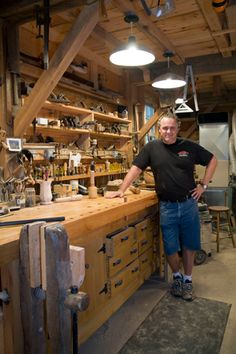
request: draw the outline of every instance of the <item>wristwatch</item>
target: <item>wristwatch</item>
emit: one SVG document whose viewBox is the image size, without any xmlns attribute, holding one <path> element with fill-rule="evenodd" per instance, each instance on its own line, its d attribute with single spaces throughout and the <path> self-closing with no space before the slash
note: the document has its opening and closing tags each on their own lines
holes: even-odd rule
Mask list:
<svg viewBox="0 0 236 354">
<path fill-rule="evenodd" d="M 200 184 L 203 188 L 205 191 L 208 187 L 208 185 L 207 184 L 200 183 Z"/>
</svg>

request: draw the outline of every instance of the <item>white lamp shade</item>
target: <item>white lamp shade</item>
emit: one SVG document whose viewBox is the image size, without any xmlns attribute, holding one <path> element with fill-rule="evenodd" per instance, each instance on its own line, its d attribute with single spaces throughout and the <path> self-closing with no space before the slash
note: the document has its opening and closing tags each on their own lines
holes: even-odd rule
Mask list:
<svg viewBox="0 0 236 354">
<path fill-rule="evenodd" d="M 136 43 L 135 38 L 134 36 L 130 36 L 128 44 L 125 48 L 118 50 L 114 52 L 110 55 L 109 59 L 113 64 L 123 66 L 139 66 L 146 65 L 151 63 L 155 60 L 155 56 L 154 55 L 143 48 L 137 47 Z"/>
<path fill-rule="evenodd" d="M 159 89 L 171 89 L 178 88 L 182 87 L 186 85 L 186 81 L 178 75 L 170 73 L 169 73 L 159 76 L 152 84 L 152 86 Z"/>
</svg>

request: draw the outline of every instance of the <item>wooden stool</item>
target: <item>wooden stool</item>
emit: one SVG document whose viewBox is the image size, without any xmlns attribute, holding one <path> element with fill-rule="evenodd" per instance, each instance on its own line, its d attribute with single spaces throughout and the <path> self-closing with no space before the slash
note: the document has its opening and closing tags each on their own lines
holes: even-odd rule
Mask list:
<svg viewBox="0 0 236 354">
<path fill-rule="evenodd" d="M 222 226 L 222 224 L 220 224 L 220 219 L 221 213 L 225 213 L 225 214 L 227 218 L 227 223 L 225 224 L 228 228 L 228 233 L 232 240 L 233 245 L 234 249 L 236 247 L 232 230 L 230 216 L 230 211 L 229 207 L 223 206 L 209 206 L 209 211 L 214 213 L 215 215 L 216 213 L 216 228 L 217 240 L 216 238 L 217 246 L 217 252 L 219 252 L 219 245 L 220 239 L 219 235 L 220 231 L 220 226 Z"/>
</svg>

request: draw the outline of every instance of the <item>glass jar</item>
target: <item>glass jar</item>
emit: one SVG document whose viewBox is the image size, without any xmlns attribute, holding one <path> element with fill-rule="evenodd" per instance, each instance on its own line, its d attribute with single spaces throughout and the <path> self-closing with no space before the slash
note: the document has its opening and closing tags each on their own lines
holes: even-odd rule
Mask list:
<svg viewBox="0 0 236 354">
<path fill-rule="evenodd" d="M 26 188 L 25 191 L 25 206 L 28 207 L 32 207 L 36 205 L 36 196 L 35 189 L 33 188 Z"/>
</svg>

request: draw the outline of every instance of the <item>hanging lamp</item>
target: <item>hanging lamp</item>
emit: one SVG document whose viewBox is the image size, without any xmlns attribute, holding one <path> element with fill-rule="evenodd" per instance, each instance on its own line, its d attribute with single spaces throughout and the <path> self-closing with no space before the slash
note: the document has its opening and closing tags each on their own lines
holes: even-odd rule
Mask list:
<svg viewBox="0 0 236 354">
<path fill-rule="evenodd" d="M 152 84 L 152 86 L 158 89 L 173 89 L 182 87 L 186 85 L 186 82 L 184 78 L 180 76 L 170 72 L 170 59 L 173 55 L 173 52 L 169 51 L 165 51 L 163 55 L 167 58 L 168 66 L 168 68 L 167 73 L 163 74 L 156 78 Z"/>
<path fill-rule="evenodd" d="M 139 46 L 137 46 L 136 39 L 136 38 L 132 32 L 132 29 L 133 23 L 137 23 L 139 19 L 137 15 L 132 13 L 131 13 L 124 17 L 124 21 L 131 24 L 131 33 L 128 39 L 128 43 L 126 46 L 119 49 L 114 52 L 110 55 L 109 59 L 113 64 L 121 66 L 139 66 L 146 65 L 151 63 L 155 60 L 155 56 L 144 48 Z"/>
</svg>

